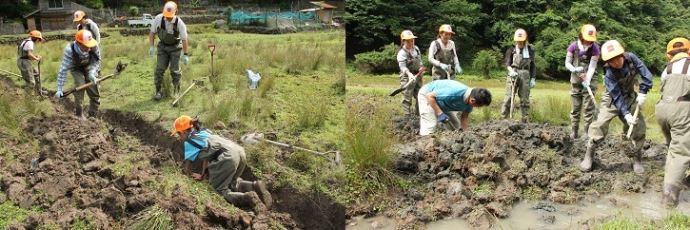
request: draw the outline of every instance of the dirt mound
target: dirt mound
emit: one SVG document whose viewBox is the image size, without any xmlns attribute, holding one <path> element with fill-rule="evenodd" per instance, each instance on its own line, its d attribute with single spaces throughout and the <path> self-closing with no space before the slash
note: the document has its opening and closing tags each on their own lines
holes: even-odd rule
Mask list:
<svg viewBox="0 0 690 230">
<path fill-rule="evenodd" d="M 662 179 L 659 172 L 663 169 L 665 147 L 647 141 L 644 147 L 644 160 L 648 172 L 644 175 L 635 175 L 632 171 L 632 162 L 628 155 L 631 143 L 611 135 L 598 148 L 593 171 L 585 173 L 578 170 L 578 165 L 585 150 L 585 140 L 573 140 L 568 137 L 569 129 L 542 124 L 528 124 L 504 120 L 475 126 L 470 132 L 452 133 L 439 133 L 436 138 L 423 138 L 413 143 L 399 147 L 399 158 L 396 163 L 398 170 L 411 175 L 426 184 L 424 191 L 410 190 L 399 200 L 400 211 L 397 216 L 406 224 L 431 221 L 447 217 L 463 217 L 479 228 L 494 218 L 508 217 L 512 204 L 522 199 L 547 200 L 559 203 L 571 203 L 584 198 L 617 191 L 632 192 L 643 192 L 650 187 L 660 185 Z M 415 127 L 398 121 L 403 130 L 397 131 L 404 133 Z"/>
</svg>

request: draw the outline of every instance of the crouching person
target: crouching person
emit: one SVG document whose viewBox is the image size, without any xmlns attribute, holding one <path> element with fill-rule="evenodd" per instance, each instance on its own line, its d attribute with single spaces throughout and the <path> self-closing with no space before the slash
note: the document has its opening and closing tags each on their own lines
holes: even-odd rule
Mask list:
<svg viewBox="0 0 690 230">
<path fill-rule="evenodd" d="M 202 174 L 191 173 L 191 176 L 197 180 L 203 180 L 206 176 L 206 171 L 208 168 L 208 177 L 210 185 L 229 202 L 238 207 L 249 207 L 257 211 L 264 210 L 271 207 L 272 202 L 272 198 L 265 185 L 262 181 L 247 181 L 240 178 L 246 166 L 246 155 L 243 148 L 234 142 L 218 135 L 212 134 L 209 129 L 202 128 L 198 120 L 194 119 L 189 116 L 183 115 L 175 120 L 174 125 L 173 135 L 177 134 L 184 143 L 185 173 L 190 173 L 190 165 L 192 161 L 203 160 Z"/>
<path fill-rule="evenodd" d="M 418 100 L 420 119 L 420 135 L 425 136 L 431 134 L 435 131 L 438 121 L 443 123 L 450 122 L 452 129 L 468 130 L 469 122 L 469 115 L 474 107 L 488 106 L 491 102 L 491 94 L 486 88 L 471 88 L 461 83 L 454 80 L 437 80 L 423 86 L 418 94 Z M 463 112 L 459 120 L 457 115 L 458 112 Z"/>
</svg>

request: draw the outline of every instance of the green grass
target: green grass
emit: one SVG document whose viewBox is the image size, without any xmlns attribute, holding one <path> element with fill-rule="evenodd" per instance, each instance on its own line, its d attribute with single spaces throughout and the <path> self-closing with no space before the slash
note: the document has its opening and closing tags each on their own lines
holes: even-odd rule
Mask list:
<svg viewBox="0 0 690 230">
<path fill-rule="evenodd" d="M 8 201 L 0 204 L 0 213 L 3 213 L 0 216 L 0 229 L 5 229 L 9 226 L 14 223 L 22 223 L 28 216 L 32 211 L 20 208 L 16 206 L 11 202 Z"/>
<path fill-rule="evenodd" d="M 677 211 L 672 211 L 660 220 L 651 220 L 644 218 L 637 218 L 626 216 L 621 213 L 619 213 L 611 218 L 593 226 L 597 230 L 635 230 L 639 229 L 650 230 L 654 229 L 675 230 L 679 230 L 690 229 L 690 216 L 684 214 Z"/>
<path fill-rule="evenodd" d="M 159 207 L 154 205 L 139 213 L 134 219 L 136 220 L 134 223 L 127 227 L 128 230 L 143 230 L 152 229 L 167 230 L 174 229 L 174 224 L 171 215 L 165 210 Z"/>
</svg>

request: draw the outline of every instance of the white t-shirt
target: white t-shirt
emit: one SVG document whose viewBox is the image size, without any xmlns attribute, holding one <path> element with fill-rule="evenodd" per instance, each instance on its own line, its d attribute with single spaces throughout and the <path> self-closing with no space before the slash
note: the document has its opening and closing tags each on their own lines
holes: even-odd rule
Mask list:
<svg viewBox="0 0 690 230">
<path fill-rule="evenodd" d="M 188 36 L 186 26 L 182 19 L 176 16 L 170 21 L 165 20 L 162 14 L 160 14 L 155 17 L 153 22 L 151 25 L 150 32 L 155 34 L 156 33 L 157 33 L 162 21 L 166 22 L 165 27 L 166 31 L 170 34 L 173 34 L 174 32 L 173 28 L 174 22 L 177 18 L 178 22 L 177 25 L 177 29 L 179 33 L 180 40 L 187 40 Z"/>
<path fill-rule="evenodd" d="M 26 41 L 25 41 L 23 45 L 23 50 L 26 51 L 33 51 L 34 49 L 34 42 L 30 40 Z"/>
</svg>

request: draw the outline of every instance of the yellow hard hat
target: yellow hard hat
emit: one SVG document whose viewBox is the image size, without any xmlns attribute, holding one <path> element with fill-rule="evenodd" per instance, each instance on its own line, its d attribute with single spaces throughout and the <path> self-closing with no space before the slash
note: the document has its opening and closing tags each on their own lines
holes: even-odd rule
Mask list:
<svg viewBox="0 0 690 230">
<path fill-rule="evenodd" d="M 527 32 L 523 29 L 517 29 L 515 32 L 514 37 L 514 41 L 526 41 L 527 39 Z"/>
<path fill-rule="evenodd" d="M 42 36 L 41 32 L 37 30 L 34 30 L 29 33 L 29 36 L 33 38 L 37 38 L 41 40 L 42 41 L 45 39 Z"/>
<path fill-rule="evenodd" d="M 405 30 L 401 32 L 400 36 L 401 40 L 405 40 L 417 38 L 412 32 L 413 31 L 407 30 Z"/>
<path fill-rule="evenodd" d="M 451 26 L 448 24 L 444 24 L 440 26 L 438 31 L 439 33 L 446 32 L 453 34 L 455 34 L 452 30 Z"/>
<path fill-rule="evenodd" d="M 607 61 L 617 56 L 621 55 L 625 52 L 622 46 L 618 41 L 614 40 L 609 40 L 602 45 L 602 57 L 603 61 Z"/>
<path fill-rule="evenodd" d="M 667 47 L 666 52 L 669 53 L 674 50 L 679 49 L 685 48 L 686 49 L 690 49 L 690 41 L 687 39 L 682 37 L 678 37 L 671 40 L 667 45 Z"/>
<path fill-rule="evenodd" d="M 78 11 L 74 12 L 73 16 L 74 16 L 73 22 L 77 22 L 82 20 L 85 16 L 86 14 L 85 12 L 81 10 L 76 10 Z"/>
<path fill-rule="evenodd" d="M 581 27 L 580 33 L 582 37 L 585 41 L 594 42 L 597 40 L 596 32 L 596 28 L 592 25 L 591 24 L 587 24 Z"/>
<path fill-rule="evenodd" d="M 176 3 L 172 1 L 168 1 L 164 6 L 163 11 L 162 13 L 164 17 L 169 18 L 171 18 L 175 16 L 177 9 L 177 5 Z"/>
</svg>

